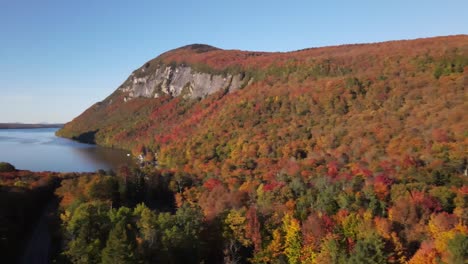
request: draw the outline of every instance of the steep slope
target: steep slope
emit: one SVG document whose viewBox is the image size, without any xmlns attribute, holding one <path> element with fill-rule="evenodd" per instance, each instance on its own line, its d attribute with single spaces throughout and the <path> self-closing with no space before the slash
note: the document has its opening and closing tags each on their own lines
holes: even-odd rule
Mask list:
<svg viewBox="0 0 468 264">
<path fill-rule="evenodd" d="M 111 96 L 91 107 L 59 131 L 58 135 L 103 145 L 133 150 L 134 154 L 146 153 L 149 160 L 156 157 L 162 167 L 191 169 L 198 173 L 211 173 L 224 176 L 247 172 L 257 174 L 277 172 L 284 168 L 283 163 L 291 159 L 308 161 L 324 159 L 329 160 L 337 159 L 347 163 L 362 161 L 372 164 L 385 160 L 392 160 L 430 163 L 445 158 L 459 164 L 466 156 L 468 125 L 466 118 L 466 89 L 468 82 L 468 35 L 424 39 L 307 49 L 288 53 L 273 53 L 224 50 L 205 45 L 196 44 L 169 51 L 146 63 L 134 72 Z"/>
</svg>

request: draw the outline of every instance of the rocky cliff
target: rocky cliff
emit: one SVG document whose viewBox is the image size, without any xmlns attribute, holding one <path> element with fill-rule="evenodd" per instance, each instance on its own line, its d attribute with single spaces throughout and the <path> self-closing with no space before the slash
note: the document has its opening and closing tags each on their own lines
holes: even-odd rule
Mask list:
<svg viewBox="0 0 468 264">
<path fill-rule="evenodd" d="M 130 77 L 118 90 L 125 94 L 124 98 L 125 102 L 136 97 L 157 98 L 163 95 L 168 95 L 174 97 L 182 95 L 185 98 L 202 98 L 221 90 L 232 91 L 237 90 L 246 80 L 239 74 L 234 75 L 228 74 L 223 75 L 198 72 L 189 66 L 182 65 L 174 66 L 159 65 L 155 70 L 151 71 L 145 70 L 150 67 L 147 63 L 146 65 L 134 72 Z"/>
<path fill-rule="evenodd" d="M 219 91 L 230 92 L 234 91 L 247 84 L 248 80 L 245 75 L 238 72 L 233 73 L 227 72 L 213 71 L 206 67 L 200 69 L 183 62 L 178 62 L 168 59 L 164 60 L 164 57 L 182 51 L 187 51 L 196 54 L 200 54 L 212 51 L 220 51 L 220 49 L 208 45 L 196 44 L 185 46 L 166 53 L 146 63 L 138 69 L 133 72 L 129 77 L 117 90 L 123 97 L 124 102 L 140 97 L 149 98 L 158 98 L 162 96 L 176 97 L 181 96 L 186 99 L 200 99 Z"/>
</svg>

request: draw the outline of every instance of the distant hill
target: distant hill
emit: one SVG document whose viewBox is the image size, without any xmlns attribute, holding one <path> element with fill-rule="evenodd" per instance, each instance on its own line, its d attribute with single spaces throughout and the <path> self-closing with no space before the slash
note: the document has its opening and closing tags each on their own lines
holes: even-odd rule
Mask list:
<svg viewBox="0 0 468 264">
<path fill-rule="evenodd" d="M 0 123 L 0 129 L 21 129 L 40 128 L 59 128 L 63 127 L 63 124 L 33 124 L 15 123 Z"/>
</svg>

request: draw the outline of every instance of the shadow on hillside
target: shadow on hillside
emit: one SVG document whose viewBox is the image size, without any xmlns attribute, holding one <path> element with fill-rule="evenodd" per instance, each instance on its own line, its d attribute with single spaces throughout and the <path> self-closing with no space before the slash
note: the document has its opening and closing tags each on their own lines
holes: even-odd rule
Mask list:
<svg viewBox="0 0 468 264">
<path fill-rule="evenodd" d="M 83 143 L 94 144 L 96 144 L 95 137 L 96 133 L 100 130 L 98 128 L 97 130 L 91 131 L 86 132 L 81 134 L 77 136 L 72 137 L 72 139 Z"/>
</svg>

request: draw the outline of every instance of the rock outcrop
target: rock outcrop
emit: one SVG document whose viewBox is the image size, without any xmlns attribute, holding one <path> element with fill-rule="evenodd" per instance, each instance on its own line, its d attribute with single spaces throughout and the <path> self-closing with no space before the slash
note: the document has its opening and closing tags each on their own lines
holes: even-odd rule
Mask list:
<svg viewBox="0 0 468 264">
<path fill-rule="evenodd" d="M 183 65 L 173 66 L 159 65 L 154 72 L 149 72 L 143 67 L 135 71 L 123 85 L 118 90 L 126 94 L 124 102 L 136 97 L 157 98 L 164 94 L 176 97 L 181 95 L 185 98 L 202 98 L 221 90 L 229 91 L 233 91 L 241 87 L 245 81 L 241 74 L 216 74 L 204 73 L 195 71 L 192 67 Z"/>
</svg>

